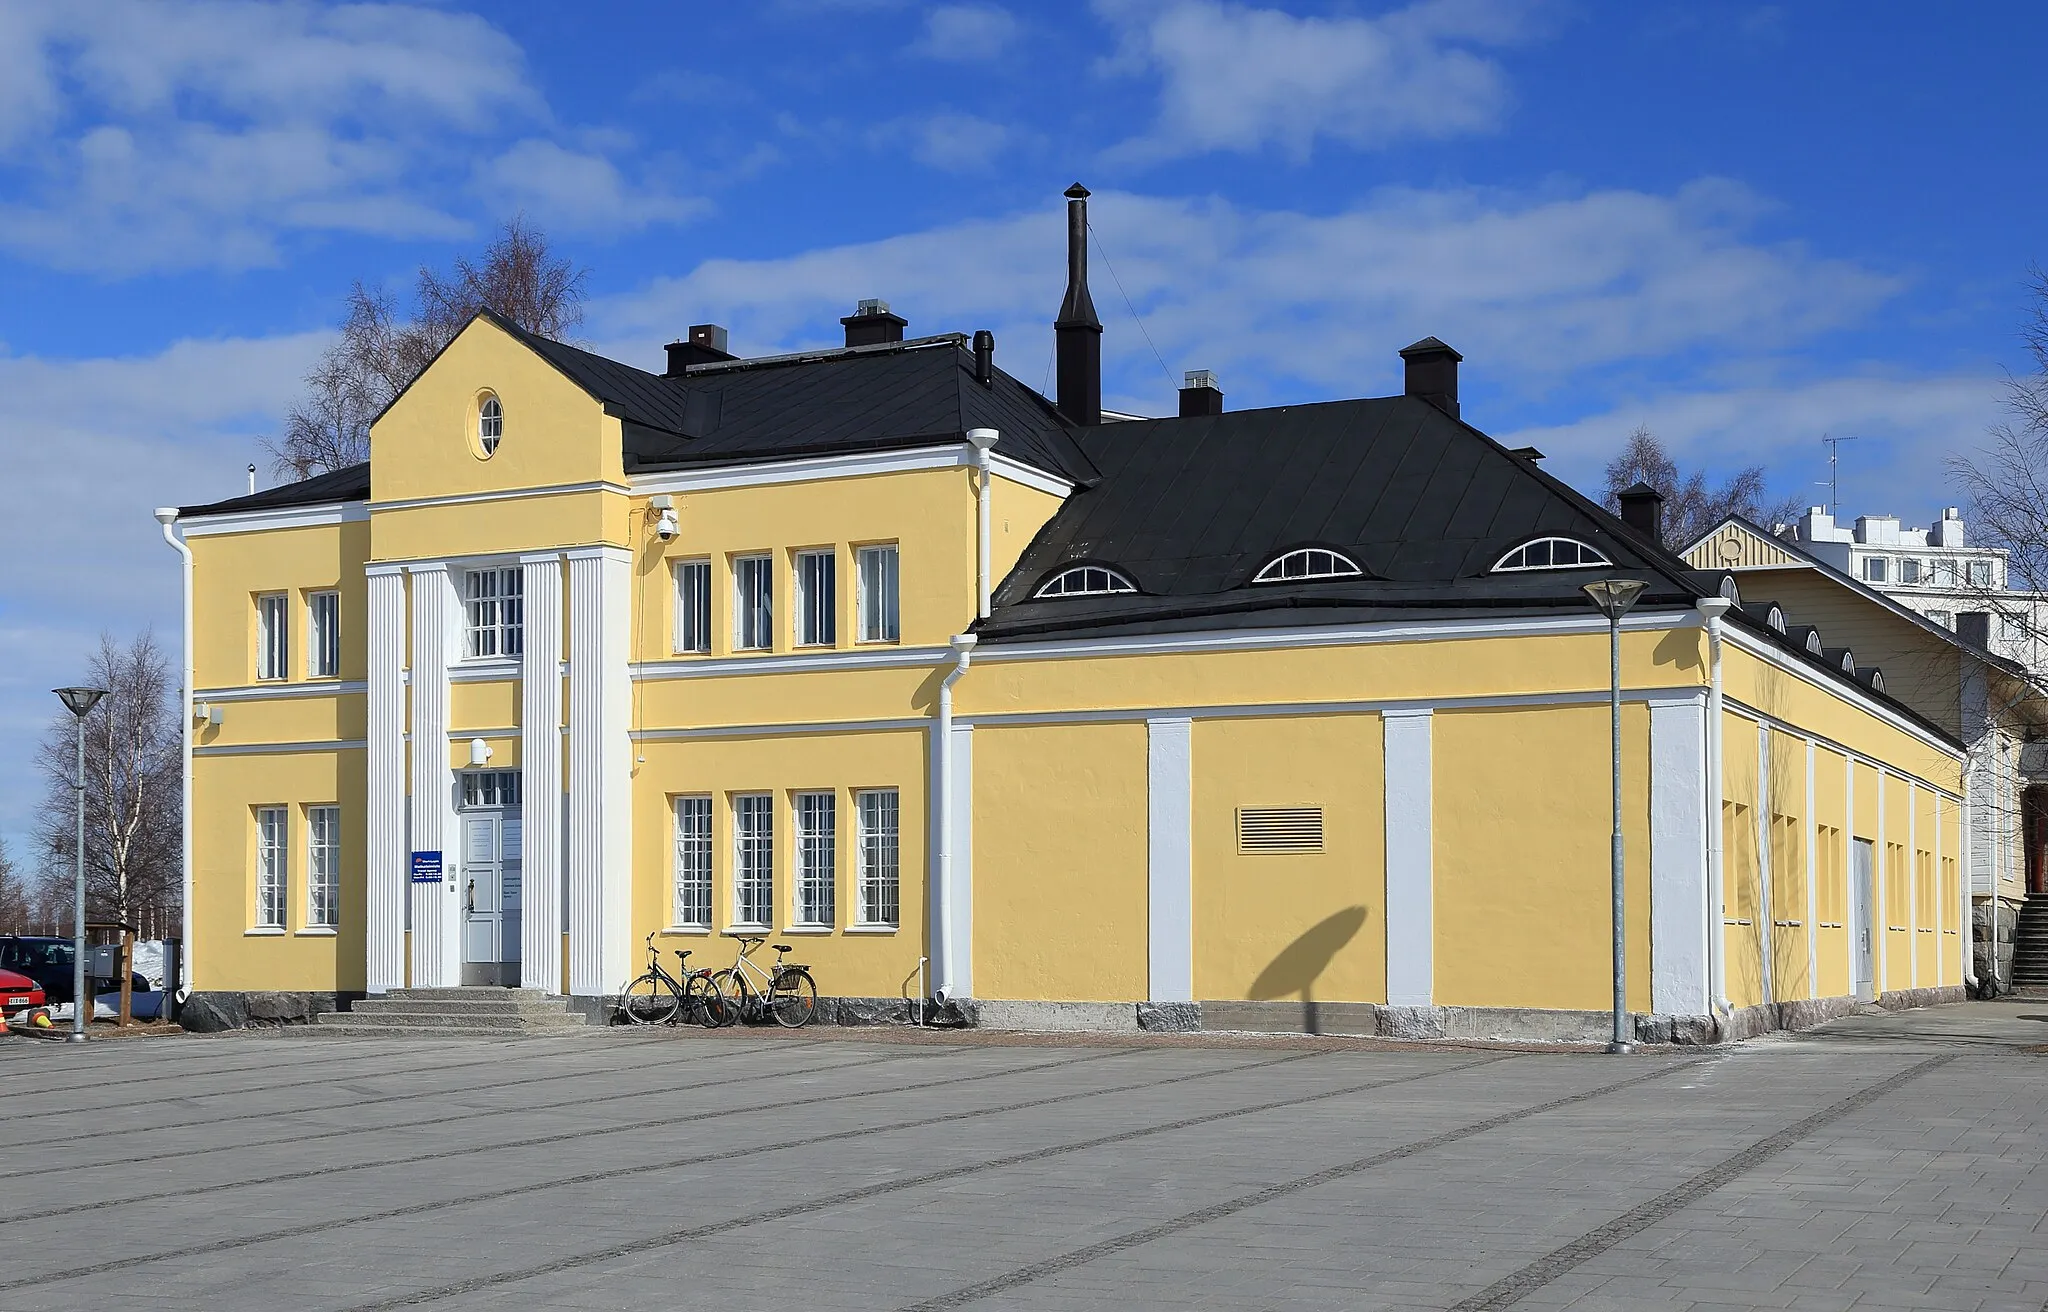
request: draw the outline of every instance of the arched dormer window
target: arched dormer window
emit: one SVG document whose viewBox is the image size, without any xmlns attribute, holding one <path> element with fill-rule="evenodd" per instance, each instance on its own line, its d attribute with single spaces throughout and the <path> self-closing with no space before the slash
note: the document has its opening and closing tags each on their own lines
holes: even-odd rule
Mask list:
<svg viewBox="0 0 2048 1312">
<path fill-rule="evenodd" d="M 487 395 L 481 402 L 478 412 L 478 447 L 483 457 L 487 459 L 493 456 L 501 441 L 503 433 L 503 417 L 501 401 L 494 395 Z"/>
<path fill-rule="evenodd" d="M 1605 555 L 1590 545 L 1575 539 L 1559 537 L 1543 537 L 1523 544 L 1504 555 L 1493 567 L 1493 572 L 1529 571 L 1608 565 L 1612 563 Z"/>
<path fill-rule="evenodd" d="M 1037 599 L 1063 597 L 1097 596 L 1137 593 L 1136 585 L 1119 571 L 1101 565 L 1078 565 L 1062 570 L 1042 584 L 1032 595 Z"/>
<path fill-rule="evenodd" d="M 1363 571 L 1357 563 L 1342 553 L 1324 548 L 1301 548 L 1288 551 L 1273 559 L 1260 569 L 1252 581 L 1256 583 L 1265 583 L 1363 576 Z"/>
</svg>

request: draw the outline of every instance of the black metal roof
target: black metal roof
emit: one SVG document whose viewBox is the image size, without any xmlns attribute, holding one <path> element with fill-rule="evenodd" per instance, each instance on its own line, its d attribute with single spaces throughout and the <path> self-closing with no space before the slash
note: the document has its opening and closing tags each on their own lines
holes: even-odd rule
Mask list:
<svg viewBox="0 0 2048 1312">
<path fill-rule="evenodd" d="M 1034 540 L 994 594 L 995 612 L 977 630 L 991 642 L 1061 634 L 1141 633 L 1389 619 L 1408 613 L 1493 615 L 1591 607 L 1579 585 L 1602 575 L 1638 577 L 1650 585 L 1640 605 L 1686 605 L 1715 591 L 1714 582 L 1540 469 L 1427 401 L 1399 396 L 1114 424 L 1087 431 L 1082 445 L 1103 476 L 1096 485 L 1076 492 Z M 1301 546 L 1335 547 L 1362 566 L 1364 577 L 1277 584 L 1252 583 L 1259 568 L 1284 551 Z M 1489 572 L 1507 551 L 1548 534 L 1576 539 L 1600 551 L 1612 565 L 1525 573 Z M 1138 585 L 1137 594 L 1032 600 L 1036 588 L 1061 568 L 1080 561 L 1113 565 Z"/>
<path fill-rule="evenodd" d="M 370 465 L 364 462 L 335 471 L 210 504 L 180 508 L 180 516 L 198 516 L 301 506 L 367 501 L 370 493 Z"/>
</svg>

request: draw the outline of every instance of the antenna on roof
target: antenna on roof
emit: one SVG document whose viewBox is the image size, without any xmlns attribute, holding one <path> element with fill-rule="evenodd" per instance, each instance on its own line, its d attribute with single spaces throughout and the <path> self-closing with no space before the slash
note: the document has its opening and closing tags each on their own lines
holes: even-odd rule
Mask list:
<svg viewBox="0 0 2048 1312">
<path fill-rule="evenodd" d="M 1857 436 L 1839 437 L 1825 434 L 1821 440 L 1829 449 L 1830 476 L 1826 482 L 1830 489 L 1829 508 L 1830 517 L 1838 512 L 1838 488 L 1837 471 L 1840 443 L 1847 441 L 1859 440 Z"/>
</svg>

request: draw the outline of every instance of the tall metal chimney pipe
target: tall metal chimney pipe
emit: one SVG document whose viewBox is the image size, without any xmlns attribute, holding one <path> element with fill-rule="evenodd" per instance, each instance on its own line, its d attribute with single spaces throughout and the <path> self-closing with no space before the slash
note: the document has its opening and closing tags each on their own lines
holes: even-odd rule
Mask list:
<svg viewBox="0 0 2048 1312">
<path fill-rule="evenodd" d="M 1101 337 L 1103 329 L 1089 293 L 1087 270 L 1088 226 L 1086 200 L 1090 192 L 1078 182 L 1064 192 L 1068 200 L 1068 284 L 1056 323 L 1056 406 L 1073 423 L 1089 426 L 1101 424 Z"/>
</svg>

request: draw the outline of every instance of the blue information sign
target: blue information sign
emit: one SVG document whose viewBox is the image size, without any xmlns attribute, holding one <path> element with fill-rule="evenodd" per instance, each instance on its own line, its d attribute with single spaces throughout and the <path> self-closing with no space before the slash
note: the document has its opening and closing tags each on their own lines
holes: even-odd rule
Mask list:
<svg viewBox="0 0 2048 1312">
<path fill-rule="evenodd" d="M 443 878 L 443 866 L 442 851 L 413 851 L 411 855 L 411 883 L 441 883 Z"/>
</svg>

